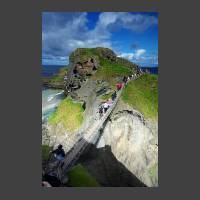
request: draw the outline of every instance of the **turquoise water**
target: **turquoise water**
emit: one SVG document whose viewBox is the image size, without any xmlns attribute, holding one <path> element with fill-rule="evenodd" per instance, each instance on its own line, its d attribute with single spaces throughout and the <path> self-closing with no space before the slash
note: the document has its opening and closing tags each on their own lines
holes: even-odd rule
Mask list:
<svg viewBox="0 0 200 200">
<path fill-rule="evenodd" d="M 43 122 L 47 120 L 50 115 L 55 111 L 57 107 L 60 102 L 64 97 L 63 90 L 57 89 L 43 88 L 42 91 L 42 120 Z M 42 77 L 50 77 L 57 73 L 62 66 L 44 65 L 46 66 L 42 66 Z"/>
<path fill-rule="evenodd" d="M 57 107 L 60 102 L 64 97 L 64 92 L 63 90 L 53 89 L 43 89 L 42 92 L 42 121 L 46 121 L 51 114 L 55 111 Z"/>
</svg>

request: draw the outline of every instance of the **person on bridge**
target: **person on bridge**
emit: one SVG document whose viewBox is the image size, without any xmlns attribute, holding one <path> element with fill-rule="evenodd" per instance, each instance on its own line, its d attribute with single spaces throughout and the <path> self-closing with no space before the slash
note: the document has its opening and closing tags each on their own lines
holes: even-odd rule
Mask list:
<svg viewBox="0 0 200 200">
<path fill-rule="evenodd" d="M 123 78 L 123 81 L 126 85 L 127 81 L 127 77 L 125 75 Z"/>
<path fill-rule="evenodd" d="M 109 107 L 109 105 L 106 101 L 103 105 L 104 113 L 105 114 Z"/>
<path fill-rule="evenodd" d="M 65 156 L 65 152 L 62 147 L 64 147 L 60 144 L 59 144 L 56 150 L 52 151 L 52 153 L 53 153 L 55 158 L 60 161 L 62 161 L 63 160 Z"/>
<path fill-rule="evenodd" d="M 117 94 L 115 90 L 111 97 L 112 99 L 113 102 L 116 98 L 117 96 Z"/>
<path fill-rule="evenodd" d="M 117 83 L 116 85 L 118 92 L 123 86 L 123 84 L 121 83 Z"/>
<path fill-rule="evenodd" d="M 111 98 L 109 99 L 108 99 L 107 103 L 109 106 L 110 108 L 113 104 L 113 102 Z"/>
<path fill-rule="evenodd" d="M 104 110 L 103 105 L 100 105 L 99 110 L 99 117 L 101 118 L 103 115 Z"/>
</svg>

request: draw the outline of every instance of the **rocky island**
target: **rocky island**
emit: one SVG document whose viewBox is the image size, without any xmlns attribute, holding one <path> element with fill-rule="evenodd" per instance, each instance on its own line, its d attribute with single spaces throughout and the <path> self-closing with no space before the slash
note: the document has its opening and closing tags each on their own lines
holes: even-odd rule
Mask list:
<svg viewBox="0 0 200 200">
<path fill-rule="evenodd" d="M 68 180 L 64 186 L 74 187 L 79 186 L 142 186 L 153 187 L 158 186 L 158 76 L 146 73 L 141 74 L 139 66 L 123 58 L 118 57 L 112 50 L 107 48 L 98 47 L 96 48 L 79 48 L 72 52 L 69 58 L 68 70 L 64 69 L 59 72 L 57 76 L 47 80 L 43 80 L 43 85 L 64 90 L 65 98 L 61 101 L 56 110 L 42 125 L 42 149 L 43 169 L 47 165 L 49 157 L 49 152 L 61 143 L 66 153 L 68 153 L 84 135 L 89 128 L 99 120 L 99 105 L 110 97 L 116 89 L 116 84 L 122 81 L 123 77 L 137 74 L 138 78 L 134 80 L 130 80 L 123 90 L 119 100 L 112 112 L 101 128 L 98 142 L 89 145 L 81 155 L 71 169 L 67 174 Z"/>
</svg>

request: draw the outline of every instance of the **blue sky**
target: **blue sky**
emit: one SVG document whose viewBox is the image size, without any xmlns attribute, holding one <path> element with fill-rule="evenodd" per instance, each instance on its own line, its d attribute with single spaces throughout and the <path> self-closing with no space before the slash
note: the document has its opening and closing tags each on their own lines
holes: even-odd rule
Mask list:
<svg viewBox="0 0 200 200">
<path fill-rule="evenodd" d="M 69 56 L 76 48 L 105 47 L 111 48 L 117 55 L 117 56 L 126 58 L 135 63 L 142 66 L 158 66 L 158 14 L 154 12 L 153 13 L 147 12 L 144 13 L 134 12 L 64 12 L 42 12 L 42 65 L 67 65 Z"/>
</svg>

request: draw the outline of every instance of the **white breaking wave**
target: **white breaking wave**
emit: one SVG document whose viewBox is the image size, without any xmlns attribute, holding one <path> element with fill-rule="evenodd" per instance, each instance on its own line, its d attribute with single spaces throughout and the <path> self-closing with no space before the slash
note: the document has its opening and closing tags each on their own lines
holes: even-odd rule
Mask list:
<svg viewBox="0 0 200 200">
<path fill-rule="evenodd" d="M 47 100 L 48 102 L 54 99 L 54 97 L 58 96 L 59 95 L 64 93 L 64 91 L 62 91 L 60 92 L 55 94 L 47 98 Z"/>
<path fill-rule="evenodd" d="M 47 105 L 43 107 L 42 108 L 42 112 L 47 112 L 49 110 L 53 109 L 57 107 L 58 103 L 54 103 Z"/>
<path fill-rule="evenodd" d="M 61 101 L 64 97 L 63 92 L 64 94 L 64 90 L 47 89 L 46 89 L 42 91 L 42 121 L 48 119 L 49 116 L 54 112 Z"/>
<path fill-rule="evenodd" d="M 55 97 L 53 96 L 49 96 L 51 97 L 48 97 L 47 101 L 49 102 L 50 101 Z"/>
</svg>

